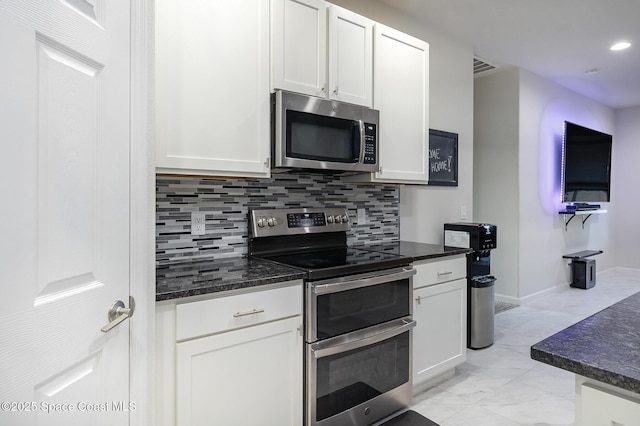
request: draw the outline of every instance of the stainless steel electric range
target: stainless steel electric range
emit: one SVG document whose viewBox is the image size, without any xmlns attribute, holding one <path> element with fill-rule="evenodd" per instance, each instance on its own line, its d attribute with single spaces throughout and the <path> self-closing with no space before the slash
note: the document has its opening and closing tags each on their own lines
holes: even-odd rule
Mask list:
<svg viewBox="0 0 640 426">
<path fill-rule="evenodd" d="M 306 271 L 304 312 L 305 318 L 305 420 L 307 426 L 369 425 L 407 407 L 411 401 L 412 329 L 416 324 L 412 317 L 412 278 L 416 271 L 411 267 L 412 258 L 347 246 L 347 231 L 351 228 L 347 210 L 339 208 L 254 209 L 250 213 L 251 237 L 249 243 L 250 255 Z"/>
</svg>

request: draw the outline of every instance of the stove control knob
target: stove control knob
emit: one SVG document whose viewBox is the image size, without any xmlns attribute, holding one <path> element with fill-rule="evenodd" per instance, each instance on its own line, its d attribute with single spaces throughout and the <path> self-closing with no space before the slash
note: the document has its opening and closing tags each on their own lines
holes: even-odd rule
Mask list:
<svg viewBox="0 0 640 426">
<path fill-rule="evenodd" d="M 333 215 L 329 215 L 327 218 L 327 223 L 332 224 L 334 223 L 334 217 Z"/>
<path fill-rule="evenodd" d="M 271 227 L 275 226 L 277 225 L 277 221 L 276 218 L 269 218 L 267 221 L 268 226 Z"/>
<path fill-rule="evenodd" d="M 341 220 L 342 218 L 342 223 L 348 223 L 349 219 L 347 215 L 342 215 Z"/>
<path fill-rule="evenodd" d="M 257 226 L 261 228 L 266 226 L 266 219 L 264 218 L 259 218 L 257 221 Z"/>
<path fill-rule="evenodd" d="M 337 224 L 341 223 L 342 219 L 343 218 L 339 215 L 336 215 L 334 218 L 335 223 Z"/>
</svg>

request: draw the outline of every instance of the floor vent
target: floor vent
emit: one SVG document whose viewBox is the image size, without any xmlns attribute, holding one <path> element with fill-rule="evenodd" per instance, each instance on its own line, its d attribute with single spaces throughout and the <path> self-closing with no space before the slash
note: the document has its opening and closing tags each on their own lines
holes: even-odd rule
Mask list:
<svg viewBox="0 0 640 426">
<path fill-rule="evenodd" d="M 489 63 L 488 62 L 477 57 L 474 57 L 474 74 L 477 74 L 493 70 L 497 68 L 497 66 Z"/>
</svg>

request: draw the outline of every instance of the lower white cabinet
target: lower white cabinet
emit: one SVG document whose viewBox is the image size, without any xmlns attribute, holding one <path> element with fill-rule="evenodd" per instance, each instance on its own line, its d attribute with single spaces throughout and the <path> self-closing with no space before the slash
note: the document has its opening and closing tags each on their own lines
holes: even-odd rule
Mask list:
<svg viewBox="0 0 640 426">
<path fill-rule="evenodd" d="M 603 425 L 622 426 L 640 426 L 640 395 L 593 380 L 576 375 L 576 426 L 599 426 Z"/>
<path fill-rule="evenodd" d="M 457 258 L 442 258 L 438 261 L 414 265 L 417 271 L 414 281 L 413 298 L 414 296 L 413 316 L 417 323 L 413 333 L 413 378 L 414 390 L 419 391 L 430 386 L 429 381 L 447 372 L 453 372 L 454 368 L 466 361 L 466 334 L 467 298 L 466 259 L 458 256 Z"/>
<path fill-rule="evenodd" d="M 302 421 L 302 410 L 303 406 L 301 382 L 302 364 L 302 337 L 300 333 L 301 317 L 296 317 L 176 344 L 176 365 L 177 425 L 300 425 Z"/>
<path fill-rule="evenodd" d="M 258 425 L 300 426 L 303 421 L 303 346 L 302 323 L 302 281 L 272 285 L 267 289 L 244 293 L 190 301 L 183 299 L 156 305 L 156 335 L 157 353 L 156 376 L 156 425 L 172 426 L 197 425 L 251 426 Z"/>
</svg>

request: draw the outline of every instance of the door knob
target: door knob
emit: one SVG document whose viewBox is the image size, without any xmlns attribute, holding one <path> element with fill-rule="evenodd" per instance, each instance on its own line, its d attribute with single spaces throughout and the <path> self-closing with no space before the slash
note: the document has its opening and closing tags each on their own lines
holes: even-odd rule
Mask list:
<svg viewBox="0 0 640 426">
<path fill-rule="evenodd" d="M 109 324 L 108 324 L 101 328 L 101 331 L 106 333 L 121 323 L 128 318 L 132 317 L 134 313 L 135 307 L 135 299 L 131 296 L 129 296 L 129 308 L 125 308 L 124 303 L 120 300 L 114 301 L 110 308 L 108 312 L 108 316 Z"/>
</svg>

